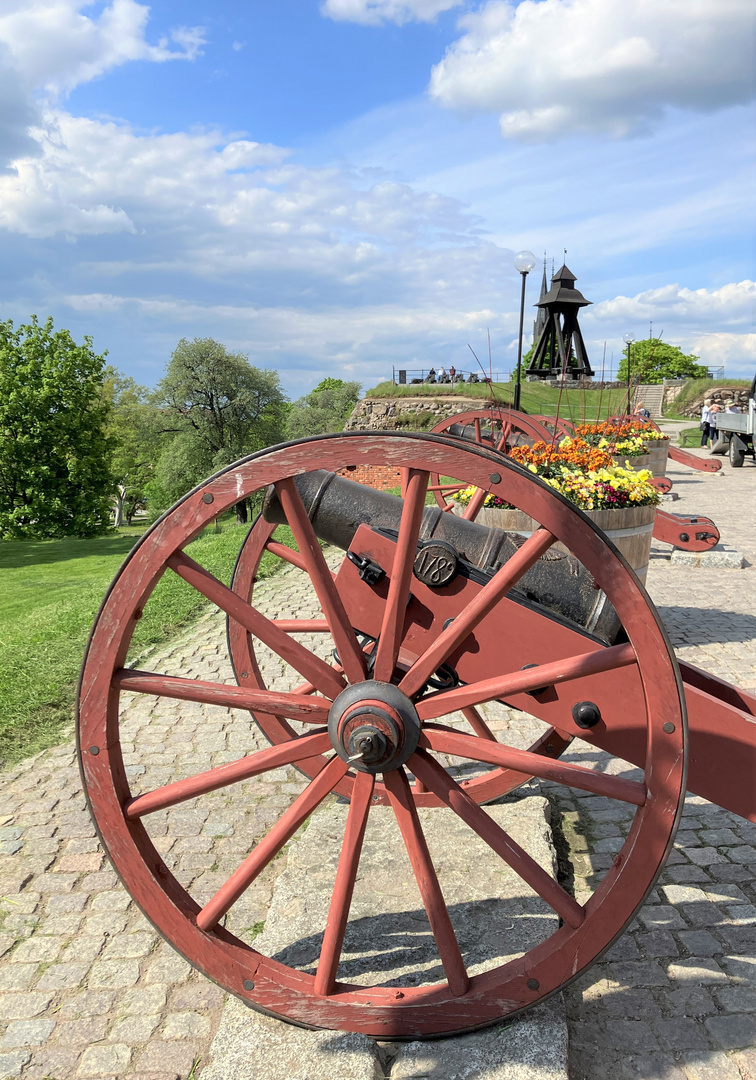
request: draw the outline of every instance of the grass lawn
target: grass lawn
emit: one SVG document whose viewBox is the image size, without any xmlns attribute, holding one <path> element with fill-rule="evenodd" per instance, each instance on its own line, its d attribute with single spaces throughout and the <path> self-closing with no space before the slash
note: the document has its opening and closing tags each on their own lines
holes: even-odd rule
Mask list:
<svg viewBox="0 0 756 1080">
<path fill-rule="evenodd" d="M 521 387 L 521 406 L 529 414 L 554 415 L 558 405 L 561 416 L 571 421 L 604 419 L 618 412 L 624 412 L 627 400 L 627 388 L 599 390 L 584 390 L 574 389 L 561 391 L 557 388 L 539 383 L 522 382 Z M 507 405 L 511 403 L 514 387 L 509 383 L 495 383 L 490 387 L 485 384 L 430 385 L 426 384 L 400 386 L 389 383 L 383 383 L 367 391 L 367 397 L 418 397 L 457 396 L 471 398 L 480 398 L 482 407 L 491 400 L 492 393 L 495 401 Z"/>
<path fill-rule="evenodd" d="M 77 677 L 90 627 L 111 579 L 144 529 L 132 526 L 94 540 L 12 541 L 0 542 L 0 764 L 7 765 L 59 741 L 62 727 L 71 722 Z M 129 655 L 133 657 L 168 640 L 211 605 L 175 574 L 168 572 L 158 584 L 137 627 Z M 231 517 L 222 523 L 220 533 L 208 528 L 190 547 L 192 557 L 227 584 L 247 526 L 237 526 Z M 274 555 L 264 555 L 258 577 L 267 577 L 283 565 Z M 276 538 L 294 546 L 289 530 L 280 526 Z"/>
</svg>

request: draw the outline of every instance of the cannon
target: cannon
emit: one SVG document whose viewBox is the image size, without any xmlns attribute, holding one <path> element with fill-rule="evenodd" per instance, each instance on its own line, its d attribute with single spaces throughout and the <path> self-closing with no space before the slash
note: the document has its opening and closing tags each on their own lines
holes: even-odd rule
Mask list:
<svg viewBox="0 0 756 1080">
<path fill-rule="evenodd" d="M 84 657 L 77 704 L 77 737 L 83 785 L 100 840 L 128 891 L 171 945 L 206 975 L 253 1007 L 299 1025 L 357 1031 L 379 1038 L 414 1039 L 468 1031 L 517 1014 L 556 993 L 587 970 L 635 917 L 671 850 L 686 788 L 756 821 L 756 699 L 688 665 L 678 665 L 660 619 L 637 577 L 590 519 L 546 485 L 493 448 L 453 438 L 405 433 L 349 433 L 309 439 L 263 450 L 220 471 L 188 494 L 147 531 L 125 561 L 102 603 Z M 440 958 L 443 978 L 405 987 L 353 984 L 339 964 L 369 813 L 380 802 L 396 815 Z M 485 842 L 559 918 L 529 950 L 485 971 L 468 973 L 422 829 L 418 807 L 445 808 L 466 822 L 472 839 Z M 339 856 L 317 967 L 307 971 L 257 952 L 253 938 L 226 926 L 228 912 L 314 811 L 332 793 L 350 801 L 343 834 L 333 838 Z M 633 814 L 628 835 L 586 902 L 579 901 L 542 869 L 485 811 L 482 805 L 534 776 L 620 802 Z M 287 765 L 294 765 L 311 780 L 254 846 L 239 841 L 236 867 L 212 895 L 199 897 L 177 879 L 161 854 L 161 821 L 166 811 Z M 145 694 L 157 711 L 173 698 L 250 711 L 271 745 L 149 791 L 125 766 L 119 715 L 121 694 Z M 128 667 L 130 637 L 157 583 L 164 574 L 175 574 L 226 613 L 235 684 L 200 680 Z M 453 477 L 508 501 L 539 523 L 531 537 L 505 540 L 471 521 L 455 521 L 428 502 L 432 476 Z M 229 587 L 194 559 L 186 546 L 222 512 L 258 493 L 265 507 L 246 537 Z M 267 617 L 255 606 L 256 572 L 266 551 L 299 569 L 323 616 L 306 620 L 298 609 Z M 520 708 L 543 726 L 538 744 L 526 749 L 510 744 L 486 722 L 488 702 Z M 405 471 L 403 499 L 328 476 L 364 465 Z M 601 772 L 559 759 L 563 748 L 577 737 L 616 756 L 618 769 Z M 266 685 L 261 650 L 295 673 L 291 689 Z M 589 587 L 602 596 L 603 637 L 590 624 Z M 283 543 L 276 531 L 284 517 L 294 536 L 297 550 Z M 320 537 L 342 549 L 324 557 Z"/>
<path fill-rule="evenodd" d="M 574 426 L 558 418 L 532 417 L 498 406 L 491 406 L 487 409 L 468 411 L 442 420 L 431 430 L 436 434 L 448 434 L 493 447 L 505 454 L 514 446 L 541 440 L 548 443 L 565 435 L 574 436 Z M 719 543 L 720 533 L 716 524 L 709 518 L 702 515 L 672 514 L 657 507 L 653 533 L 655 538 L 680 550 L 699 552 L 709 550 Z M 461 486 L 443 482 L 435 476 L 432 489 L 440 506 L 447 511 L 452 509 L 451 497 Z M 484 493 L 478 491 L 465 512 L 466 517 L 474 519 L 483 503 Z M 661 493 L 668 493 L 672 484 L 665 476 L 651 481 Z M 703 462 L 714 467 L 705 471 L 714 471 L 722 464 L 718 462 Z M 686 454 L 698 467 L 702 459 Z M 615 417 L 617 421 L 629 418 Z"/>
</svg>

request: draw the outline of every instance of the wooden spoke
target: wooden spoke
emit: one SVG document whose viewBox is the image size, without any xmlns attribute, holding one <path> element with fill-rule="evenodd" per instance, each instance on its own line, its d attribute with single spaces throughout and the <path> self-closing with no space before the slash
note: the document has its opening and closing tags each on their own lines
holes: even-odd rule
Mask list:
<svg viewBox="0 0 756 1080">
<path fill-rule="evenodd" d="M 305 760 L 328 751 L 331 745 L 327 731 L 297 737 L 279 745 L 260 751 L 236 761 L 225 764 L 189 778 L 172 783 L 131 799 L 124 808 L 125 818 L 135 820 L 147 814 L 173 806 L 190 799 L 238 782 L 285 765 Z"/>
<path fill-rule="evenodd" d="M 201 930 L 208 931 L 212 929 L 294 834 L 312 812 L 346 774 L 348 766 L 340 757 L 334 757 L 328 763 L 282 816 L 277 823 L 257 845 L 246 859 L 197 915 L 197 925 Z"/>
<path fill-rule="evenodd" d="M 333 698 L 345 688 L 346 682 L 324 661 L 276 627 L 274 623 L 244 601 L 216 578 L 182 551 L 178 551 L 167 558 L 167 565 L 175 572 L 240 624 L 249 632 L 261 640 L 304 677 L 313 682 L 321 692 Z"/>
<path fill-rule="evenodd" d="M 384 773 L 384 781 L 391 805 L 394 810 L 418 885 L 450 989 L 456 998 L 466 993 L 469 985 L 469 979 L 422 829 L 404 768 Z"/>
<path fill-rule="evenodd" d="M 433 758 L 423 750 L 419 750 L 409 759 L 408 767 L 450 808 L 471 828 L 540 895 L 543 900 L 573 929 L 581 925 L 585 917 L 585 910 L 476 803 L 465 792 Z"/>
<path fill-rule="evenodd" d="M 471 760 L 501 766 L 531 776 L 535 776 L 639 806 L 644 805 L 648 794 L 644 783 L 589 770 L 577 765 L 557 761 L 529 751 L 521 750 L 496 742 L 495 745 L 464 733 L 450 730 L 437 730 L 427 725 L 421 734 L 420 746 L 432 751 L 464 757 Z"/>
<path fill-rule="evenodd" d="M 321 698 L 303 700 L 299 694 L 246 689 L 238 686 L 176 677 L 141 670 L 124 668 L 117 670 L 113 678 L 113 685 L 120 690 L 241 709 L 262 711 L 269 715 L 281 716 L 307 723 L 327 724 L 331 702 Z"/>
<path fill-rule="evenodd" d="M 465 520 L 475 520 L 480 510 L 483 505 L 488 493 L 485 488 L 477 488 L 464 511 L 462 515 Z"/>
<path fill-rule="evenodd" d="M 311 523 L 293 478 L 289 477 L 278 482 L 276 488 L 285 515 L 296 541 L 331 631 L 347 679 L 352 683 L 363 681 L 366 677 L 366 664 L 364 654 L 358 642 Z"/>
<path fill-rule="evenodd" d="M 344 938 L 375 782 L 374 775 L 358 771 L 355 778 L 338 866 L 315 979 L 315 993 L 321 996 L 327 996 L 333 991 Z"/>
<path fill-rule="evenodd" d="M 265 546 L 266 550 L 292 565 L 307 572 L 307 565 L 304 559 L 300 553 L 279 542 L 270 539 Z"/>
<path fill-rule="evenodd" d="M 399 688 L 410 697 L 423 690 L 428 680 L 441 666 L 453 651 L 474 629 L 499 601 L 536 562 L 555 541 L 555 536 L 541 527 L 525 543 L 497 572 L 493 577 L 418 659 L 399 684 Z M 477 703 L 472 700 L 461 704 L 472 704 Z"/>
<path fill-rule="evenodd" d="M 506 452 L 507 446 L 507 440 L 510 430 L 510 426 L 507 422 L 502 425 L 502 433 L 496 445 L 496 450 L 500 452 Z"/>
<path fill-rule="evenodd" d="M 315 619 L 311 620 L 284 619 L 274 620 L 274 625 L 280 629 L 288 633 L 330 633 L 330 627 L 327 621 Z"/>
<path fill-rule="evenodd" d="M 428 696 L 417 703 L 416 707 L 421 720 L 428 721 L 465 707 L 533 691 L 545 687 L 635 664 L 637 660 L 632 644 L 626 643 L 621 645 L 599 648 L 595 651 L 477 682 Z"/>
<path fill-rule="evenodd" d="M 488 726 L 486 722 L 477 710 L 472 706 L 467 706 L 460 710 L 478 737 L 497 742 L 496 736 Z"/>
<path fill-rule="evenodd" d="M 403 630 L 412 571 L 417 552 L 417 545 L 425 503 L 429 474 L 423 471 L 409 470 L 406 485 L 406 491 L 386 603 L 378 642 L 373 678 L 379 681 L 390 682 L 394 671 Z"/>
<path fill-rule="evenodd" d="M 465 489 L 469 485 L 459 484 L 437 484 L 435 485 L 429 485 L 428 491 L 435 493 L 436 492 L 441 492 L 447 494 L 454 493 Z"/>
</svg>

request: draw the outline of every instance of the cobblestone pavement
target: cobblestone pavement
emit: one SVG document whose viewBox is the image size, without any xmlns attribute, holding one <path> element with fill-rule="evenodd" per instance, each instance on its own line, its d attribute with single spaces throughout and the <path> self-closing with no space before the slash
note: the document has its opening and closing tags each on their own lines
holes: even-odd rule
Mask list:
<svg viewBox="0 0 756 1080">
<path fill-rule="evenodd" d="M 65 1080 L 69 1077 L 180 1080 L 199 1076 L 225 1000 L 220 990 L 195 972 L 157 936 L 121 887 L 100 850 L 84 804 L 71 742 L 31 758 L 3 776 L 0 818 L 0 1077 Z M 675 851 L 652 897 L 635 923 L 598 968 L 568 992 L 572 1080 L 756 1080 L 756 827 L 702 800 L 690 797 Z M 660 546 L 652 559 L 648 585 L 681 656 L 744 687 L 756 687 L 756 570 L 670 568 Z M 236 866 L 237 845 L 250 847 L 304 786 L 295 771 L 287 768 L 149 818 L 149 829 L 171 870 L 203 902 Z M 213 707 L 124 695 L 125 756 L 134 791 L 146 790 L 236 758 L 266 744 L 246 714 Z M 724 541 L 756 564 L 753 518 L 756 468 L 731 469 L 725 461 L 722 474 L 708 475 L 670 467 L 680 499 L 668 509 L 710 514 L 720 525 Z M 627 824 L 625 812 L 599 798 L 547 791 L 561 809 L 578 894 L 607 866 Z M 211 612 L 170 648 L 140 665 L 173 674 L 230 681 L 222 618 Z M 261 585 L 255 601 L 265 614 L 314 617 L 308 583 L 298 571 L 288 570 Z M 264 924 L 274 881 L 286 859 L 275 860 L 231 912 L 229 927 L 251 941 Z M 508 740 L 527 745 L 533 728 L 523 716 L 489 713 L 493 728 L 508 728 Z M 264 655 L 263 675 L 285 689 L 294 678 L 278 659 Z M 584 745 L 570 752 L 574 760 L 603 758 Z"/>
<path fill-rule="evenodd" d="M 570 1034 L 570 1079 L 584 1080 L 756 1080 L 756 826 L 696 796 L 689 796 L 673 853 L 655 889 L 637 920 L 596 967 L 566 992 Z M 671 463 L 668 472 L 681 499 L 664 507 L 672 512 L 707 514 L 719 525 L 723 543 L 743 552 L 749 565 L 743 570 L 671 567 L 665 557 L 669 547 L 655 545 L 646 586 L 663 618 L 679 656 L 742 687 L 756 690 L 756 469 L 752 464 L 733 471 L 725 458 L 720 474 L 702 474 Z M 605 870 L 628 828 L 629 814 L 615 803 L 574 792 L 570 798 L 552 789 L 563 816 L 564 833 L 571 850 L 577 894 L 590 883 L 591 875 Z M 606 758 L 585 745 L 564 758 L 604 765 Z"/>
</svg>

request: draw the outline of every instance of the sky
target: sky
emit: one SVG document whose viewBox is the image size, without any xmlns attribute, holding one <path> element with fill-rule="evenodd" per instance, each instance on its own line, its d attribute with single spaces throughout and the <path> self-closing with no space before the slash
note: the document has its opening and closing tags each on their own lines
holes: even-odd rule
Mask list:
<svg viewBox="0 0 756 1080">
<path fill-rule="evenodd" d="M 470 348 L 492 369 L 508 373 L 516 363 L 521 279 L 512 260 L 524 248 L 539 258 L 526 283 L 526 349 L 546 255 L 549 275 L 565 258 L 590 306 L 580 314 L 589 356 L 597 372 L 618 364 L 625 334 L 660 336 L 736 378 L 756 372 L 754 20 L 753 0 L 251 0 L 164 0 L 151 6 L 131 0 L 0 0 L 0 201 L 2 317 L 22 324 L 33 313 L 92 341 L 116 367 L 146 386 L 155 386 L 180 338 L 213 337 L 260 367 L 275 368 L 292 400 L 329 375 L 373 385 L 400 369 L 474 365 Z"/>
</svg>

